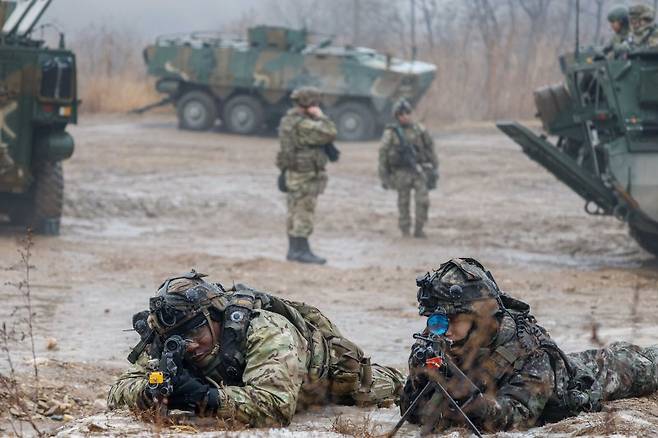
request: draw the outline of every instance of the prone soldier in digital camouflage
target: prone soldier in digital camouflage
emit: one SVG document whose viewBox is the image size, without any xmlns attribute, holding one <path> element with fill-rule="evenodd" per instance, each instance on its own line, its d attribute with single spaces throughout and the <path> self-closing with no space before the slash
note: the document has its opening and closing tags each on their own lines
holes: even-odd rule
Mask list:
<svg viewBox="0 0 658 438">
<path fill-rule="evenodd" d="M 407 100 L 401 99 L 393 106 L 393 112 L 395 123 L 387 125 L 382 138 L 379 153 L 379 176 L 384 189 L 395 189 L 398 194 L 399 226 L 403 236 L 409 236 L 411 224 L 410 208 L 411 194 L 413 189 L 415 201 L 415 219 L 414 236 L 418 238 L 426 238 L 423 228 L 428 217 L 429 203 L 429 190 L 436 188 L 438 177 L 438 159 L 435 153 L 433 139 L 426 129 L 421 124 L 412 121 L 412 108 Z"/>
<path fill-rule="evenodd" d="M 628 12 L 632 34 L 632 47 L 644 47 L 651 48 L 658 47 L 658 33 L 654 22 L 655 16 L 653 8 L 643 4 L 639 4 L 630 7 Z"/>
<path fill-rule="evenodd" d="M 614 34 L 609 41 L 604 47 L 604 53 L 617 52 L 623 50 L 628 41 L 630 34 L 630 28 L 628 12 L 628 7 L 621 5 L 617 5 L 610 9 L 607 18 L 611 28 Z"/>
<path fill-rule="evenodd" d="M 110 409 L 125 407 L 141 411 L 171 409 L 192 410 L 201 415 L 213 415 L 221 419 L 234 420 L 255 427 L 289 425 L 295 412 L 311 405 L 331 403 L 366 405 L 388 405 L 398 400 L 404 379 L 400 372 L 392 368 L 373 364 L 358 346 L 341 335 L 339 329 L 317 309 L 305 304 L 286 300 L 239 285 L 227 290 L 221 284 L 204 281 L 204 275 L 193 272 L 166 280 L 150 300 L 150 309 L 133 316 L 133 326 L 142 338 L 128 358 L 134 365 L 120 376 L 109 391 L 108 404 Z"/>
<path fill-rule="evenodd" d="M 322 111 L 319 105 L 321 95 L 319 90 L 313 87 L 299 87 L 292 92 L 291 98 L 295 104 L 294 108 L 290 109 L 282 119 L 279 128 L 279 136 L 281 148 L 276 159 L 276 164 L 281 172 L 279 179 L 279 189 L 287 193 L 287 232 L 289 240 L 288 260 L 306 263 L 324 264 L 326 260 L 313 254 L 309 245 L 308 238 L 314 230 L 314 215 L 318 197 L 325 190 L 328 179 L 325 168 L 328 160 L 337 161 L 339 152 L 333 145 L 337 130 L 334 124 Z"/>
<path fill-rule="evenodd" d="M 440 266 L 438 270 L 417 279 L 420 314 L 428 318 L 425 331 L 414 336 L 417 340 L 410 358 L 410 373 L 400 400 L 403 413 L 416 401 L 407 414 L 407 420 L 420 425 L 423 433 L 442 430 L 449 427 L 470 424 L 471 428 L 492 431 L 529 427 L 575 415 L 583 411 L 599 411 L 604 401 L 646 395 L 658 390 L 658 345 L 646 348 L 623 342 L 614 343 L 605 348 L 566 354 L 558 347 L 530 313 L 529 305 L 500 291 L 493 277 L 478 261 L 471 259 L 453 259 Z"/>
</svg>

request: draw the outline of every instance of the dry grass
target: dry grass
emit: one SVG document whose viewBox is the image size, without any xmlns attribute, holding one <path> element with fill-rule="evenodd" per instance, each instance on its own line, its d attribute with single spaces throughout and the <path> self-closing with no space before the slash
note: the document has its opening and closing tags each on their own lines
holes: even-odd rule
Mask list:
<svg viewBox="0 0 658 438">
<path fill-rule="evenodd" d="M 332 422 L 330 431 L 337 433 L 358 438 L 372 438 L 379 437 L 384 435 L 381 425 L 374 423 L 372 419 L 369 415 L 364 416 L 360 421 L 355 421 L 351 419 L 343 417 L 339 415 Z"/>
<path fill-rule="evenodd" d="M 112 76 L 98 75 L 100 76 L 91 75 L 85 78 L 81 78 L 80 93 L 82 103 L 80 110 L 86 113 L 101 113 L 124 112 L 152 103 L 162 98 L 155 90 L 153 79 L 147 78 L 145 74 L 140 75 L 136 72 L 127 71 Z"/>
</svg>

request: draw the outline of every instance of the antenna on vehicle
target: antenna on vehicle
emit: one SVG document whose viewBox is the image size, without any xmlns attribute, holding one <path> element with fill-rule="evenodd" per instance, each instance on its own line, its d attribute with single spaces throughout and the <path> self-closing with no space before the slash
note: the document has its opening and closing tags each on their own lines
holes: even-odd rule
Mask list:
<svg viewBox="0 0 658 438">
<path fill-rule="evenodd" d="M 412 58 L 412 62 L 416 61 L 417 52 L 416 37 L 415 20 L 416 22 L 415 15 L 415 0 L 411 0 L 411 30 Z"/>
<path fill-rule="evenodd" d="M 579 55 L 580 37 L 580 0 L 576 0 L 576 28 L 575 49 L 575 53 L 576 59 Z"/>
</svg>

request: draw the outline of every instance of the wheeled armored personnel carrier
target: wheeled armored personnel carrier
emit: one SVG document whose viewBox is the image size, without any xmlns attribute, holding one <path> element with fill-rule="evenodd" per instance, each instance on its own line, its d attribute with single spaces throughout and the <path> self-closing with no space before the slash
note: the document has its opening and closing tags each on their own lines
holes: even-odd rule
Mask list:
<svg viewBox="0 0 658 438">
<path fill-rule="evenodd" d="M 389 120 L 392 105 L 399 97 L 405 97 L 415 104 L 427 90 L 435 75 L 436 67 L 429 63 L 405 61 L 365 48 L 332 46 L 330 38 L 312 45 L 307 31 L 268 26 L 259 26 L 248 29 L 248 40 L 230 39 L 214 33 L 203 32 L 159 37 L 155 44 L 148 46 L 143 53 L 149 74 L 157 78 L 156 90 L 169 96 L 162 103 L 173 103 L 176 107 L 180 128 L 195 130 L 208 130 L 220 118 L 227 131 L 242 134 L 255 134 L 265 126 L 276 127 L 281 117 L 290 106 L 289 96 L 293 89 L 301 85 L 315 85 L 324 92 L 323 105 L 337 125 L 339 138 L 345 140 L 364 140 L 374 137 Z"/>
<path fill-rule="evenodd" d="M 631 235 L 644 249 L 658 256 L 658 50 L 636 49 L 615 57 L 605 56 L 593 48 L 560 57 L 560 66 L 565 78 L 564 83 L 540 88 L 534 94 L 537 109 L 545 134 L 537 134 L 516 122 L 499 122 L 497 126 L 521 146 L 527 155 L 540 164 L 584 199 L 586 212 L 595 215 L 610 215 L 628 223 Z M 546 135 L 556 137 L 556 143 L 550 142 Z"/>
<path fill-rule="evenodd" d="M 66 124 L 77 121 L 76 65 L 74 53 L 64 48 L 64 40 L 61 34 L 59 47 L 55 49 L 47 48 L 43 41 L 34 39 L 30 36 L 37 22 L 52 0 L 30 0 L 21 2 L 0 2 L 0 16 L 2 27 L 0 38 L 0 214 L 6 214 L 13 224 L 31 227 L 37 233 L 58 234 L 62 210 L 64 185 L 61 161 L 70 157 L 74 148 L 74 141 L 66 131 Z"/>
</svg>

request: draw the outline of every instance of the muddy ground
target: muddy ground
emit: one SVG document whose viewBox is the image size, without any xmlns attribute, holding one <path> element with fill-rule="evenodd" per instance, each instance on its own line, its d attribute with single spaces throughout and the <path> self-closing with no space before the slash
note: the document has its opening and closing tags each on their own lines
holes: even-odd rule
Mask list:
<svg viewBox="0 0 658 438">
<path fill-rule="evenodd" d="M 177 131 L 174 117 L 161 115 L 144 117 L 88 116 L 70 130 L 76 140 L 76 154 L 64 164 L 66 179 L 66 202 L 60 237 L 35 236 L 30 279 L 36 353 L 46 406 L 67 397 L 59 415 L 37 419 L 41 429 L 62 433 L 137 434 L 154 429 L 126 413 L 104 414 L 103 398 L 112 379 L 127 363 L 125 357 L 138 336 L 128 330 L 132 314 L 147 307 L 149 297 L 164 277 L 194 268 L 227 285 L 237 281 L 318 306 L 379 362 L 404 367 L 412 334 L 424 326 L 416 311 L 414 278 L 453 256 L 477 257 L 492 270 L 503 289 L 531 303 L 536 317 L 566 351 L 575 351 L 619 339 L 645 345 L 658 342 L 658 264 L 628 237 L 626 227 L 615 219 L 590 217 L 583 211 L 583 201 L 520 152 L 520 148 L 490 127 L 484 126 L 434 130 L 442 168 L 439 188 L 431 194 L 432 205 L 426 240 L 404 239 L 398 234 L 395 195 L 380 188 L 376 174 L 377 142 L 341 144 L 341 162 L 330 166 L 330 184 L 319 202 L 316 229 L 311 241 L 315 251 L 329 259 L 327 266 L 307 266 L 285 262 L 285 200 L 275 187 L 277 172 L 273 164 L 278 145 L 274 137 L 239 137 L 218 132 L 200 133 Z M 531 432 L 537 436 L 562 433 L 644 435 L 658 428 L 657 396 L 607 404 L 605 413 L 584 415 Z M 321 435 L 358 429 L 387 431 L 398 418 L 395 408 L 376 411 L 329 406 L 312 413 L 300 414 L 288 430 L 263 432 L 275 436 L 293 433 Z M 0 265 L 4 281 L 20 281 L 20 230 L 3 226 L 0 230 Z M 3 285 L 1 320 L 25 333 L 23 295 L 11 285 Z M 31 356 L 27 340 L 9 345 L 14 365 L 29 384 Z M 340 415 L 360 427 L 344 428 L 335 419 Z M 11 433 L 6 411 L 0 434 Z M 192 430 L 163 428 L 158 433 L 186 433 Z M 0 371 L 8 373 L 8 362 L 2 357 Z M 404 427 L 403 434 L 415 435 L 414 427 Z"/>
</svg>

